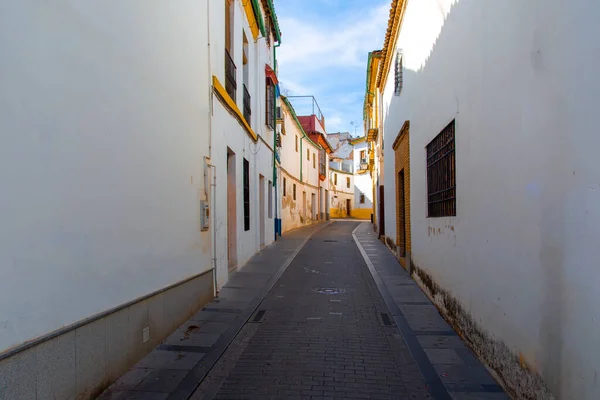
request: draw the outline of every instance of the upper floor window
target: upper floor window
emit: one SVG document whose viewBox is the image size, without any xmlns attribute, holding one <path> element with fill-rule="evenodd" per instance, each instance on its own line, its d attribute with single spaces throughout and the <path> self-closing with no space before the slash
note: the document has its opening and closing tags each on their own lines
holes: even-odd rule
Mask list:
<svg viewBox="0 0 600 400">
<path fill-rule="evenodd" d="M 226 0 L 225 3 L 225 74 L 225 83 L 226 91 L 234 102 L 236 101 L 237 85 L 237 69 L 232 57 L 233 51 L 233 17 L 234 13 L 233 0 Z"/>
<path fill-rule="evenodd" d="M 298 137 L 296 134 L 295 139 L 295 151 L 298 152 Z"/>
<path fill-rule="evenodd" d="M 286 179 L 284 176 L 283 181 L 283 195 L 281 196 L 286 197 Z"/>
<path fill-rule="evenodd" d="M 307 160 L 311 161 L 310 160 L 310 151 L 311 150 L 307 149 Z"/>
<path fill-rule="evenodd" d="M 313 155 L 313 168 L 316 169 L 316 157 L 314 152 Z"/>
<path fill-rule="evenodd" d="M 265 123 L 269 128 L 274 129 L 276 125 L 275 118 L 275 86 L 273 82 L 270 78 L 266 78 L 266 108 L 265 119 L 266 117 Z"/>
<path fill-rule="evenodd" d="M 337 173 L 334 173 L 334 185 L 337 185 Z"/>
<path fill-rule="evenodd" d="M 360 153 L 360 160 L 361 162 L 365 162 L 366 158 L 366 150 L 361 150 Z"/>
<path fill-rule="evenodd" d="M 398 49 L 396 54 L 395 71 L 395 96 L 399 96 L 402 90 L 403 86 L 403 57 L 402 50 Z"/>
<path fill-rule="evenodd" d="M 456 181 L 455 158 L 455 121 L 453 120 L 426 146 L 427 164 L 427 183 L 428 205 L 428 217 L 435 217 L 456 216 Z"/>
<path fill-rule="evenodd" d="M 349 178 L 348 176 L 346 180 L 347 186 L 347 188 L 350 188 L 351 184 L 350 176 Z"/>
<path fill-rule="evenodd" d="M 359 200 L 360 204 L 364 204 L 365 202 L 365 195 L 366 194 L 362 193 L 361 192 Z"/>
</svg>

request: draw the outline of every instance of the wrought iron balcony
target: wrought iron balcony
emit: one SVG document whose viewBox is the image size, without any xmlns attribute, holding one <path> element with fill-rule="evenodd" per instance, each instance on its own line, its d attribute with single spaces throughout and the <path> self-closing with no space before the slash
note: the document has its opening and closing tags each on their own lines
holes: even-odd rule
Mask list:
<svg viewBox="0 0 600 400">
<path fill-rule="evenodd" d="M 227 92 L 234 102 L 236 101 L 237 82 L 236 79 L 236 71 L 237 69 L 233 60 L 227 50 L 225 50 L 225 76 L 226 80 L 225 84 Z"/>
<path fill-rule="evenodd" d="M 246 121 L 249 125 L 251 122 L 251 97 L 245 84 L 243 86 L 243 114 Z"/>
</svg>

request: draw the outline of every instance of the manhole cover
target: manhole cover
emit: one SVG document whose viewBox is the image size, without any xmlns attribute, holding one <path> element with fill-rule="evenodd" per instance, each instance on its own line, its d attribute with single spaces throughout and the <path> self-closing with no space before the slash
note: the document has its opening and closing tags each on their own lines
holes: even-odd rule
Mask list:
<svg viewBox="0 0 600 400">
<path fill-rule="evenodd" d="M 341 288 L 315 288 L 314 291 L 321 294 L 331 295 L 335 295 L 342 294 L 346 292 L 346 290 Z"/>
</svg>

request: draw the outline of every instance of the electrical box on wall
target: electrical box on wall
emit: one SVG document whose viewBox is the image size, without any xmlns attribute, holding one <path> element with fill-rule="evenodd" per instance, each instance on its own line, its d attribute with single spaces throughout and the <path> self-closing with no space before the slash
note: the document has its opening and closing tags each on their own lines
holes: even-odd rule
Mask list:
<svg viewBox="0 0 600 400">
<path fill-rule="evenodd" d="M 210 223 L 210 216 L 209 205 L 207 201 L 203 200 L 200 203 L 200 207 L 201 231 L 206 231 L 209 229 Z"/>
</svg>

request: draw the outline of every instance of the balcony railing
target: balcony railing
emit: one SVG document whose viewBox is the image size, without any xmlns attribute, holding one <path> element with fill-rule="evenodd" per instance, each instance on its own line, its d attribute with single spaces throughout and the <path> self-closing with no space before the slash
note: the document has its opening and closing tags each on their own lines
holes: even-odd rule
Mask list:
<svg viewBox="0 0 600 400">
<path fill-rule="evenodd" d="M 236 81 L 236 71 L 237 69 L 233 60 L 227 50 L 225 50 L 225 67 L 226 89 L 227 92 L 234 102 L 236 101 L 237 82 Z"/>
<path fill-rule="evenodd" d="M 251 97 L 245 84 L 243 86 L 243 114 L 245 119 L 248 124 L 250 124 L 251 119 Z"/>
</svg>

